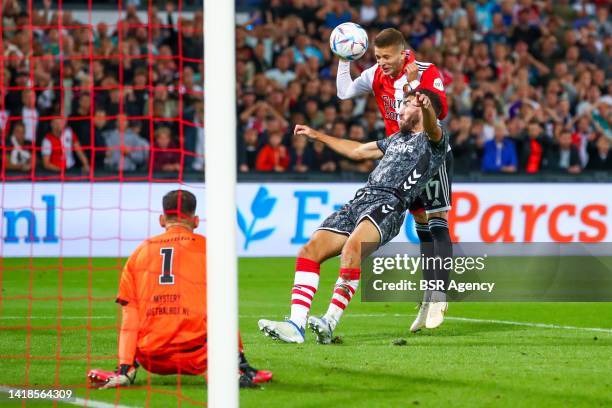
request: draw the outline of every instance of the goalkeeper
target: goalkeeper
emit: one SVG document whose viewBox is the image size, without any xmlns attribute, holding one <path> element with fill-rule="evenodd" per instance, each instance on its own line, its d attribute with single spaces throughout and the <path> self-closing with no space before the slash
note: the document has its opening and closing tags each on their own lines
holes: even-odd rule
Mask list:
<svg viewBox="0 0 612 408">
<path fill-rule="evenodd" d="M 195 215 L 196 199 L 192 192 L 176 190 L 168 193 L 163 197 L 163 213 L 158 222 L 167 231 L 143 242 L 128 259 L 121 276 L 116 302 L 122 306 L 122 320 L 118 346 L 119 369 L 115 371 L 91 370 L 88 374 L 89 383 L 96 388 L 111 388 L 133 384 L 139 366 L 152 373 L 163 375 L 177 374 L 204 375 L 207 370 L 206 262 L 206 238 L 192 232 L 199 225 L 199 218 Z M 240 386 L 249 387 L 255 383 L 269 381 L 272 376 L 271 372 L 257 370 L 251 367 L 244 356 L 240 340 L 239 357 Z"/>
</svg>

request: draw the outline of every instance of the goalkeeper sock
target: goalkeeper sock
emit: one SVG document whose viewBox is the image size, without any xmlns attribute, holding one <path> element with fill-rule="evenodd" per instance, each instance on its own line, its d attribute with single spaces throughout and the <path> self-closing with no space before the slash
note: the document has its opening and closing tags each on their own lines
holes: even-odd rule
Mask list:
<svg viewBox="0 0 612 408">
<path fill-rule="evenodd" d="M 420 254 L 428 259 L 434 256 L 434 249 L 433 238 L 429 228 L 428 224 L 415 223 L 415 229 L 420 242 Z M 435 275 L 433 270 L 429 266 L 429 262 L 425 262 L 422 266 L 423 279 L 429 282 L 435 280 Z M 430 289 L 423 292 L 423 302 L 427 302 L 430 301 L 431 293 Z"/>
<path fill-rule="evenodd" d="M 444 286 L 447 287 L 449 279 L 449 270 L 444 268 L 444 259 L 451 257 L 453 252 L 452 243 L 448 227 L 448 221 L 442 218 L 434 217 L 429 220 L 429 227 L 434 243 L 435 256 L 442 258 L 442 267 L 438 268 L 434 270 L 436 280 L 440 280 L 444 281 Z M 446 291 L 433 291 L 431 301 L 446 301 Z"/>
<path fill-rule="evenodd" d="M 297 258 L 295 275 L 291 298 L 291 313 L 290 320 L 301 328 L 305 328 L 307 316 L 309 312 L 313 298 L 317 290 L 319 282 L 320 264 L 311 260 L 304 258 Z"/>
<path fill-rule="evenodd" d="M 361 272 L 360 268 L 340 268 L 340 276 L 337 280 L 332 297 L 330 301 L 329 307 L 324 317 L 330 325 L 332 330 L 334 330 L 340 319 L 346 307 L 351 300 L 358 287 Z"/>
</svg>

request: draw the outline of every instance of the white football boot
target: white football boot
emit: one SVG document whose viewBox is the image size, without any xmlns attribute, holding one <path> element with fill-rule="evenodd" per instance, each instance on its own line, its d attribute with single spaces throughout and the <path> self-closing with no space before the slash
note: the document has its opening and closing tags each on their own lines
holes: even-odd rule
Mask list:
<svg viewBox="0 0 612 408">
<path fill-rule="evenodd" d="M 317 343 L 322 344 L 330 344 L 332 340 L 333 336 L 333 330 L 331 326 L 327 320 L 323 317 L 309 316 L 308 321 L 308 326 L 313 332 L 315 334 Z"/>
<path fill-rule="evenodd" d="M 282 321 L 273 321 L 264 319 L 260 319 L 258 323 L 259 328 L 266 336 L 270 336 L 271 338 L 280 340 L 287 343 L 296 343 L 300 344 L 304 342 L 304 329 L 298 327 L 295 323 L 290 320 Z"/>
<path fill-rule="evenodd" d="M 419 305 L 419 310 L 417 315 L 410 328 L 411 332 L 415 333 L 417 332 L 426 326 L 426 322 L 429 310 L 429 302 L 421 302 Z"/>
<path fill-rule="evenodd" d="M 448 308 L 448 302 L 442 301 L 437 302 L 429 302 L 429 309 L 426 320 L 425 327 L 429 329 L 434 329 L 438 327 L 442 324 L 444 320 L 444 316 Z"/>
</svg>

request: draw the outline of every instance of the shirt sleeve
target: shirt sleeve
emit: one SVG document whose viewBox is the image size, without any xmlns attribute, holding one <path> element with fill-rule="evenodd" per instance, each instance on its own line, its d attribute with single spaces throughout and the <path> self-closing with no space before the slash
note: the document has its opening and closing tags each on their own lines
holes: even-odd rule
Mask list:
<svg viewBox="0 0 612 408">
<path fill-rule="evenodd" d="M 46 138 L 45 138 L 42 143 L 41 148 L 41 155 L 44 156 L 48 156 L 52 154 L 52 146 L 50 141 Z"/>
<path fill-rule="evenodd" d="M 372 92 L 372 85 L 377 64 L 364 71 L 359 77 L 354 80 L 351 78 L 350 69 L 350 62 L 340 60 L 338 66 L 336 79 L 337 95 L 339 99 L 349 99 L 358 96 L 365 95 Z"/>
<path fill-rule="evenodd" d="M 390 137 L 385 137 L 385 138 L 377 140 L 376 143 L 378 148 L 384 153 L 385 153 L 388 146 L 389 145 Z"/>
<path fill-rule="evenodd" d="M 120 280 L 118 294 L 115 302 L 123 306 L 130 305 L 136 306 L 137 302 L 136 289 L 134 279 L 134 264 L 137 257 L 138 250 L 131 255 L 123 269 Z"/>
<path fill-rule="evenodd" d="M 440 126 L 442 132 L 442 136 L 440 140 L 436 142 L 428 138 L 429 141 L 432 147 L 432 149 L 440 149 L 445 151 L 448 150 L 448 135 L 443 126 Z"/>
<path fill-rule="evenodd" d="M 149 146 L 148 142 L 142 138 L 136 135 L 131 135 L 132 139 L 131 141 L 134 147 L 130 152 L 130 157 L 136 165 L 140 165 L 146 162 L 148 158 Z"/>
<path fill-rule="evenodd" d="M 119 337 L 118 353 L 119 357 L 119 365 L 124 364 L 133 365 L 137 346 L 139 326 L 138 308 L 129 305 L 122 308 L 122 319 Z"/>
<path fill-rule="evenodd" d="M 430 90 L 435 93 L 439 96 L 442 107 L 440 114 L 438 115 L 438 119 L 442 120 L 447 116 L 448 112 L 448 106 L 446 93 L 444 87 L 443 80 L 438 70 L 435 65 L 431 64 L 423 73 L 421 77 L 419 87 Z"/>
</svg>

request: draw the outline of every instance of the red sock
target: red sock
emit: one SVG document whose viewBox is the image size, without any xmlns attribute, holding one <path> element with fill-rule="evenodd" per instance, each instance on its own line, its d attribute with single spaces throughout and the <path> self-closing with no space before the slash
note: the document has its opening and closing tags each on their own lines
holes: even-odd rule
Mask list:
<svg viewBox="0 0 612 408">
<path fill-rule="evenodd" d="M 334 329 L 346 308 L 357 290 L 359 283 L 361 271 L 360 268 L 340 268 L 340 275 L 335 285 L 333 293 L 328 310 L 324 316 Z"/>
<path fill-rule="evenodd" d="M 304 258 L 297 258 L 296 263 L 294 283 L 291 299 L 291 315 L 290 320 L 300 327 L 305 328 L 307 316 L 309 312 L 313 298 L 317 290 L 319 282 L 320 264 L 311 260 Z"/>
</svg>

